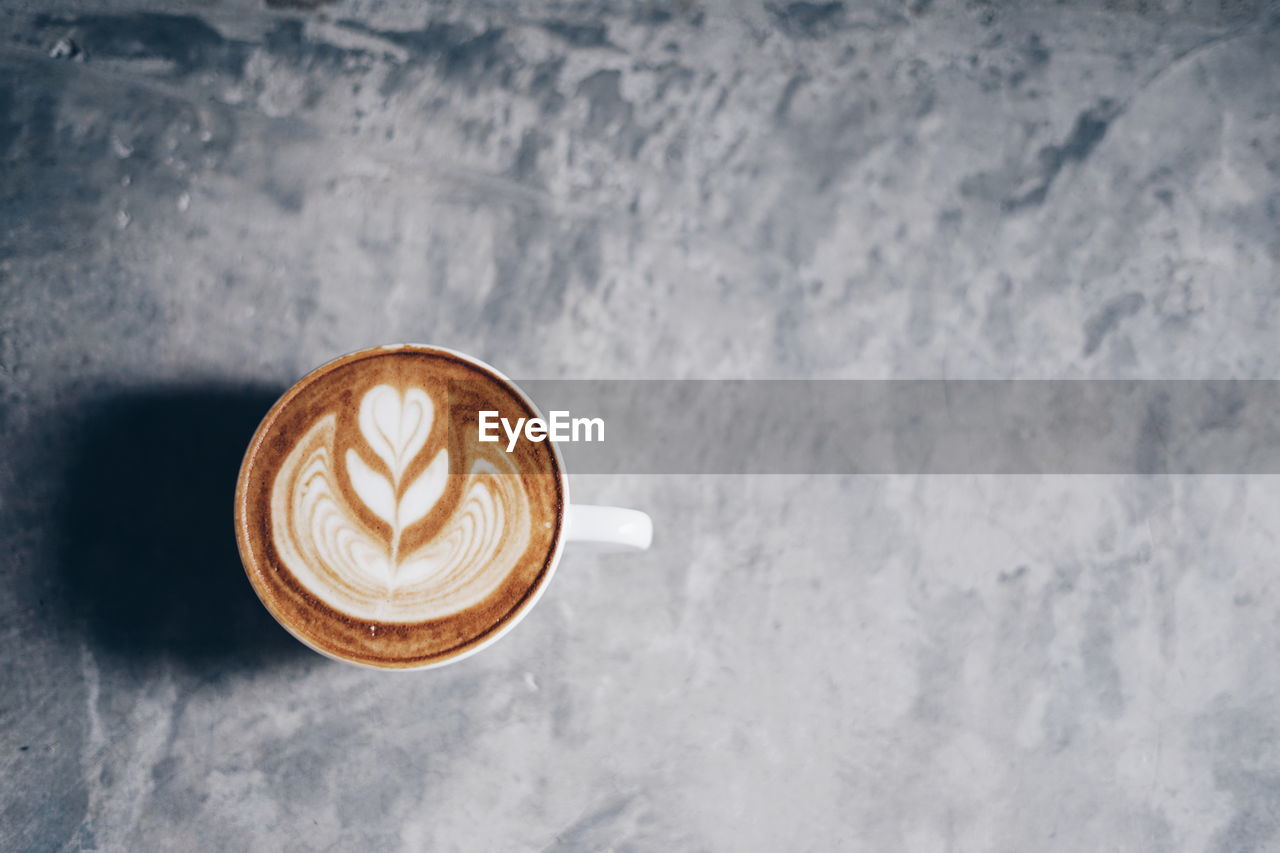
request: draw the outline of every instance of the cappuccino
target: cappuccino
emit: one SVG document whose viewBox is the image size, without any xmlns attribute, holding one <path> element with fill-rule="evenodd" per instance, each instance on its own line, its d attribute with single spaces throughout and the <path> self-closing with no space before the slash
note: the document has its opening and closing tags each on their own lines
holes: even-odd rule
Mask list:
<svg viewBox="0 0 1280 853">
<path fill-rule="evenodd" d="M 480 411 L 514 423 L 539 417 L 537 411 L 509 382 L 477 363 L 442 349 L 404 345 L 368 350 L 340 358 L 306 376 L 276 403 L 257 430 L 243 461 L 236 494 L 236 533 L 245 569 L 257 594 L 280 623 L 309 646 L 336 658 L 384 668 L 419 668 L 466 653 L 508 626 L 537 598 L 558 557 L 565 507 L 565 483 L 557 453 L 550 442 L 521 442 L 509 449 L 479 440 Z"/>
</svg>

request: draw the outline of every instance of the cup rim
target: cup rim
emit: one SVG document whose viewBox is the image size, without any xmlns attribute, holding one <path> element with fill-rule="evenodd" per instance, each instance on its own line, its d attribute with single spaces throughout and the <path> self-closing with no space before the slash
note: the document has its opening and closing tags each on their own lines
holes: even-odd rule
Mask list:
<svg viewBox="0 0 1280 853">
<path fill-rule="evenodd" d="M 248 581 L 258 599 L 280 626 L 309 649 L 335 661 L 380 672 L 413 672 L 443 667 L 463 660 L 494 644 L 525 618 L 541 598 L 557 569 L 565 546 L 565 528 L 570 506 L 569 480 L 558 445 L 548 437 L 547 441 L 558 472 L 562 497 L 554 544 L 545 571 L 531 592 L 505 620 L 480 641 L 451 655 L 417 664 L 385 666 L 344 657 L 319 647 L 304 637 L 278 615 L 261 592 L 251 572 L 246 554 L 249 550 L 245 509 L 247 474 L 266 435 L 266 429 L 284 407 L 310 382 L 344 363 L 378 355 L 404 351 L 446 355 L 478 368 L 501 382 L 540 418 L 546 418 L 542 411 L 517 383 L 501 371 L 479 358 L 452 348 L 431 344 L 405 342 L 366 347 L 331 358 L 294 381 L 271 406 L 261 419 L 243 455 L 236 482 L 234 516 L 237 549 Z"/>
</svg>

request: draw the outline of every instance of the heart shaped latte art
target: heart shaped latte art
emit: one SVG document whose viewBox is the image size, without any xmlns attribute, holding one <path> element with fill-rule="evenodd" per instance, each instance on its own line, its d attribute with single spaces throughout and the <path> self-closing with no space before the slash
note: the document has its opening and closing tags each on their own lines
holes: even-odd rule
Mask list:
<svg viewBox="0 0 1280 853">
<path fill-rule="evenodd" d="M 400 391 L 388 385 L 377 385 L 362 397 L 358 419 L 360 431 L 368 445 L 383 461 L 398 481 L 406 465 L 419 453 L 427 441 L 433 421 L 434 407 L 429 396 L 420 389 L 412 388 Z"/>
<path fill-rule="evenodd" d="M 455 614 L 485 599 L 499 586 L 528 546 L 530 515 L 527 498 L 513 469 L 500 458 L 473 461 L 468 471 L 451 472 L 448 448 L 428 446 L 437 407 L 424 389 L 376 385 L 363 395 L 357 416 L 358 442 L 340 449 L 335 413 L 320 416 L 288 454 L 271 488 L 271 521 L 274 544 L 282 562 L 309 591 L 330 606 L 353 617 L 388 622 L 416 622 Z M 408 533 L 438 507 L 447 490 L 451 473 L 464 477 L 459 494 L 435 534 L 406 554 L 402 546 Z M 348 501 L 352 492 L 367 511 L 367 515 Z M 414 463 L 426 453 L 430 461 L 423 467 Z M 351 490 L 341 488 L 344 474 Z M 368 514 L 381 524 L 368 524 Z"/>
</svg>

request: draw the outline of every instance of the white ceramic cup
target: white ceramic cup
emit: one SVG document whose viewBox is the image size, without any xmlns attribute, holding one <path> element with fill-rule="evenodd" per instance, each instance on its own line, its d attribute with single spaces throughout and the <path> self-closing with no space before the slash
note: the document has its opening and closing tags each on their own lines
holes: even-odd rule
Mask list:
<svg viewBox="0 0 1280 853">
<path fill-rule="evenodd" d="M 302 636 L 284 619 L 276 616 L 281 625 L 305 645 L 324 656 L 358 666 L 385 671 L 415 671 L 440 667 L 458 662 L 490 646 L 517 625 L 535 606 L 553 577 L 567 542 L 591 551 L 644 551 L 650 546 L 652 537 L 652 520 L 646 513 L 633 509 L 571 503 L 568 477 L 559 448 L 549 437 L 547 441 L 560 473 L 564 505 L 554 552 L 537 586 L 516 612 L 481 642 L 447 658 L 409 667 L 382 667 L 336 655 L 315 646 Z M 431 345 L 406 343 L 367 348 L 338 357 L 313 370 L 297 382 L 294 387 L 308 383 L 311 377 L 324 373 L 335 363 L 362 356 L 403 351 L 443 353 L 476 366 L 500 380 L 539 417 L 545 419 L 544 414 L 516 383 L 492 366 L 476 358 L 452 349 Z M 243 482 L 246 468 L 260 441 L 265 438 L 261 426 L 246 454 L 240 477 Z M 238 487 L 236 513 L 238 526 L 244 522 L 242 498 Z M 271 419 L 276 407 L 264 419 L 264 424 Z"/>
</svg>

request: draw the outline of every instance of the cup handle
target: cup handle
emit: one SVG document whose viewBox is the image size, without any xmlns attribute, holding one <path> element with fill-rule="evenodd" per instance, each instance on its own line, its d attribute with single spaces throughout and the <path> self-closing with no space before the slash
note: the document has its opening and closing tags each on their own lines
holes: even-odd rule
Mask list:
<svg viewBox="0 0 1280 853">
<path fill-rule="evenodd" d="M 566 542 L 584 544 L 593 551 L 642 551 L 649 548 L 652 538 L 652 522 L 650 516 L 641 511 L 616 507 L 576 504 L 568 506 L 565 532 Z"/>
</svg>

